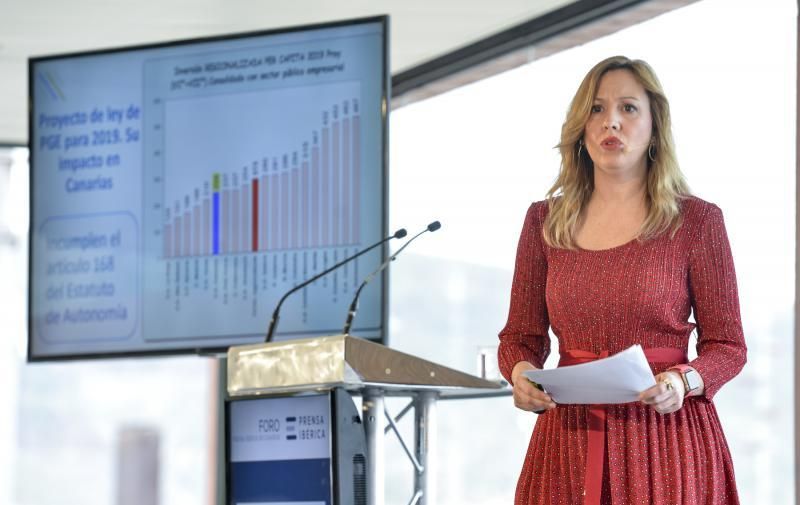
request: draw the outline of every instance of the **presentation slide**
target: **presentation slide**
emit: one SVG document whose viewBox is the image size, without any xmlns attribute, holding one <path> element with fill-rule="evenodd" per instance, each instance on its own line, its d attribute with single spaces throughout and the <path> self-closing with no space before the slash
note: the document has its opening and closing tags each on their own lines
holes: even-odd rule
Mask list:
<svg viewBox="0 0 800 505">
<path fill-rule="evenodd" d="M 332 489 L 332 453 L 330 396 L 324 395 L 285 397 L 233 401 L 229 404 L 228 437 L 228 503 L 235 504 L 331 505 Z"/>
<path fill-rule="evenodd" d="M 286 290 L 385 236 L 384 170 L 386 82 L 384 18 L 331 26 L 31 60 L 31 229 L 29 358 L 34 359 L 167 352 L 194 352 L 262 341 L 274 306 Z M 382 260 L 380 247 L 290 297 L 283 308 L 275 340 L 340 333 L 355 288 Z M 381 278 L 364 290 L 353 335 L 381 339 L 384 317 Z"/>
</svg>

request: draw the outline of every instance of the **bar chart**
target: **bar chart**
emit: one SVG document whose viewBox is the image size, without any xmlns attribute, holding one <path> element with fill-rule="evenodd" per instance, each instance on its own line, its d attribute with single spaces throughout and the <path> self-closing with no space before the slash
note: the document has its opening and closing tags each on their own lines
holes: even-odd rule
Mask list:
<svg viewBox="0 0 800 505">
<path fill-rule="evenodd" d="M 360 156 L 354 155 L 360 149 L 358 99 L 351 99 L 335 105 L 320 114 L 320 128 L 312 130 L 297 150 L 255 160 L 238 170 L 211 173 L 208 179 L 165 206 L 163 230 L 163 257 L 168 258 L 330 247 L 352 246 L 360 243 L 359 199 L 352 196 L 360 193 Z"/>
<path fill-rule="evenodd" d="M 262 334 L 275 303 L 290 288 L 381 237 L 383 231 L 383 182 L 383 171 L 364 167 L 364 125 L 359 82 L 344 81 L 324 85 L 261 90 L 234 94 L 209 94 L 165 100 L 152 110 L 149 128 L 157 133 L 148 145 L 151 170 L 145 179 L 146 237 L 144 324 L 158 319 L 161 332 L 144 332 L 159 340 L 177 340 L 205 335 L 210 338 Z M 383 260 L 379 248 L 308 287 L 285 304 L 280 330 L 286 335 L 326 334 L 340 330 L 354 286 Z M 364 302 L 364 323 L 377 328 L 381 317 L 380 296 Z M 241 330 L 234 336 L 229 332 L 232 326 Z"/>
</svg>

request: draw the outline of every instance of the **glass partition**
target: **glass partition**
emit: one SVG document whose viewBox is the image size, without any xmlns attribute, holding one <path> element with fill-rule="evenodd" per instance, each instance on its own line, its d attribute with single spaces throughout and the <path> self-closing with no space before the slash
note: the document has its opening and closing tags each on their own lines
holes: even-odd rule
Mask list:
<svg viewBox="0 0 800 505">
<path fill-rule="evenodd" d="M 647 60 L 656 70 L 671 102 L 679 161 L 695 194 L 722 207 L 737 269 L 744 327 L 750 358 L 743 372 L 722 390 L 715 399 L 734 458 L 742 503 L 793 504 L 794 478 L 793 357 L 795 225 L 795 177 L 796 3 L 788 0 L 759 4 L 741 1 L 703 0 L 591 42 L 393 112 L 391 148 L 391 226 L 421 226 L 434 218 L 442 220 L 442 230 L 418 243 L 392 266 L 390 345 L 435 361 L 476 373 L 476 356 L 483 346 L 496 345 L 496 335 L 505 323 L 516 245 L 526 209 L 531 201 L 543 199 L 557 172 L 559 160 L 555 147 L 569 102 L 584 74 L 597 62 L 616 53 Z M 477 402 L 442 402 L 439 446 L 443 457 L 439 504 L 510 504 L 535 417 L 514 409 L 511 398 Z M 410 473 L 400 464 L 387 466 L 391 503 L 401 503 Z"/>
</svg>

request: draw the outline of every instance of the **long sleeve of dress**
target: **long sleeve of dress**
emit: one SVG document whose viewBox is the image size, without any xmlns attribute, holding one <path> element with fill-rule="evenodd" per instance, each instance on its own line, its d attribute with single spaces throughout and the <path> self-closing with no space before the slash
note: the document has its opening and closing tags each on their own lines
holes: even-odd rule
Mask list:
<svg viewBox="0 0 800 505">
<path fill-rule="evenodd" d="M 697 358 L 690 363 L 702 376 L 705 387 L 704 398 L 711 400 L 720 387 L 740 372 L 746 361 L 746 348 L 742 328 L 736 278 L 733 260 L 721 210 L 717 206 L 709 205 L 690 250 L 689 263 L 689 284 L 691 301 L 697 325 Z"/>
<path fill-rule="evenodd" d="M 603 250 L 552 248 L 543 241 L 542 226 L 548 212 L 547 202 L 535 203 L 528 211 L 517 251 L 508 322 L 500 334 L 498 361 L 506 378 L 521 359 L 541 367 L 550 350 L 550 330 L 557 340 L 560 349 L 615 354 L 637 344 L 646 349 L 687 350 L 691 332 L 696 328 L 698 357 L 691 363 L 704 378 L 705 395 L 687 398 L 680 410 L 663 416 L 641 402 L 596 406 L 561 404 L 538 416 L 517 487 L 515 505 L 574 505 L 578 504 L 651 505 L 699 504 L 708 505 L 739 505 L 733 463 L 712 398 L 723 384 L 739 373 L 746 359 L 733 260 L 720 209 L 692 195 L 680 201 L 682 224 L 674 234 L 664 233 L 647 240 L 635 240 Z M 651 362 L 653 373 L 659 373 L 680 362 Z M 695 325 L 688 319 L 694 311 Z"/>
<path fill-rule="evenodd" d="M 549 323 L 545 295 L 547 272 L 547 266 L 542 237 L 542 223 L 546 202 L 539 202 L 531 205 L 525 219 L 518 246 L 511 294 L 509 314 L 507 323 L 499 335 L 498 361 L 501 373 L 511 382 L 511 372 L 515 364 L 521 361 L 528 361 L 541 369 L 550 351 Z"/>
</svg>

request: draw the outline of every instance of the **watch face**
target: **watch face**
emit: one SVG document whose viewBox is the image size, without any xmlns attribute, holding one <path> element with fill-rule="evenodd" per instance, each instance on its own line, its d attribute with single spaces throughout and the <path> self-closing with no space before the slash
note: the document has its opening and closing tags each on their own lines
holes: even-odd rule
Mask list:
<svg viewBox="0 0 800 505">
<path fill-rule="evenodd" d="M 700 387 L 700 378 L 698 373 L 694 370 L 689 370 L 685 372 L 684 376 L 688 391 L 693 391 Z"/>
</svg>

